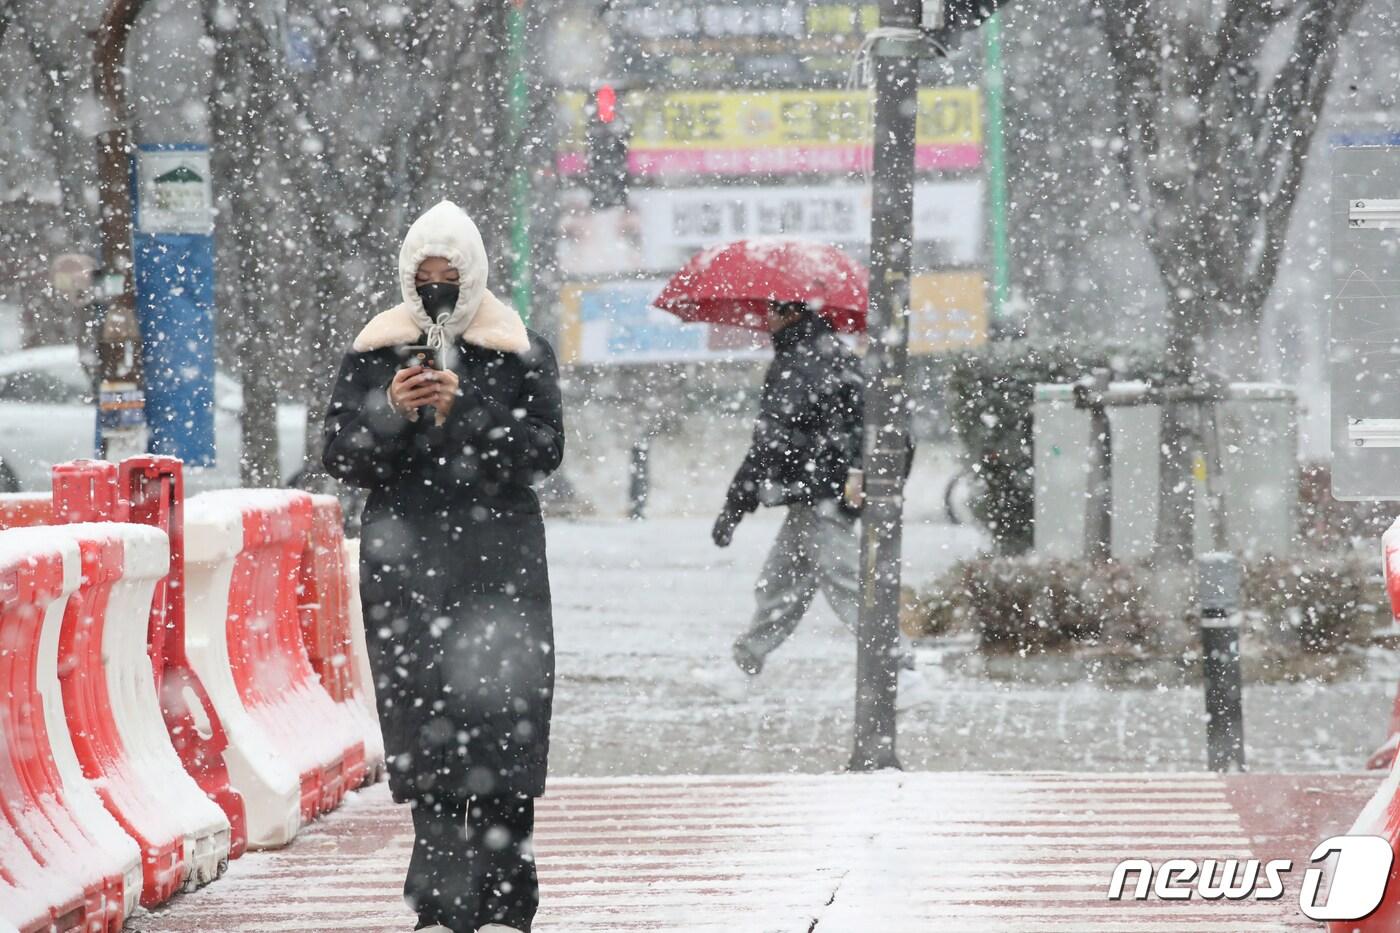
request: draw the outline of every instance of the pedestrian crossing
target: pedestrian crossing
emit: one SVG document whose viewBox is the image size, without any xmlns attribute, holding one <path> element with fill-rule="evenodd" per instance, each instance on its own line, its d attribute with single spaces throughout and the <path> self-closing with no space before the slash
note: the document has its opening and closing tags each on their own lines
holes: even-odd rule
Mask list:
<svg viewBox="0 0 1400 933">
<path fill-rule="evenodd" d="M 1312 844 L 1347 826 L 1377 782 L 1368 775 L 1222 776 L 1193 774 L 882 773 L 872 774 L 554 779 L 537 809 L 535 844 L 543 900 L 534 933 L 601 933 L 605 931 L 684 931 L 688 933 L 935 933 L 939 931 L 1248 933 L 1316 929 L 1297 909 L 1297 882 L 1277 901 L 1110 901 L 1106 895 L 1114 866 L 1124 858 L 1293 858 L 1301 866 Z M 382 784 L 356 794 L 344 807 L 306 829 L 288 848 L 240 858 L 220 882 L 132 918 L 127 929 L 141 933 L 260 933 L 343 930 L 396 933 L 415 926 L 399 895 L 412 843 L 411 822 Z"/>
</svg>

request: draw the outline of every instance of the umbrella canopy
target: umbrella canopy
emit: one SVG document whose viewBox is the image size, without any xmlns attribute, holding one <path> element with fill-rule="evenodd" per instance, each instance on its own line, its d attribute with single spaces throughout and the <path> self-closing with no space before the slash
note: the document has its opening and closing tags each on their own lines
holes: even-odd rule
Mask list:
<svg viewBox="0 0 1400 933">
<path fill-rule="evenodd" d="M 766 316 L 770 302 L 805 302 L 840 332 L 857 333 L 865 331 L 868 300 L 868 271 L 835 246 L 787 239 L 766 238 L 742 240 L 703 251 L 670 279 L 653 305 L 688 321 L 721 324 L 767 330 Z"/>
</svg>

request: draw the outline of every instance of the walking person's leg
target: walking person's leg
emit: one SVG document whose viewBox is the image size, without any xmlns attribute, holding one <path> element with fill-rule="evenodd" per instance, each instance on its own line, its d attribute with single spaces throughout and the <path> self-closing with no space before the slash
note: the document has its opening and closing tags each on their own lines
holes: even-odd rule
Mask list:
<svg viewBox="0 0 1400 933">
<path fill-rule="evenodd" d="M 481 868 L 477 875 L 481 898 L 476 920 L 482 931 L 517 931 L 529 933 L 538 906 L 539 889 L 531 841 L 534 823 L 534 798 L 523 795 L 473 798 L 467 819 L 470 843 L 477 853 L 477 861 Z"/>
<path fill-rule="evenodd" d="M 809 607 L 817 587 L 815 565 L 810 551 L 814 518 L 811 505 L 792 505 L 770 550 L 755 587 L 756 609 L 749 628 L 734 644 L 734 658 L 747 673 L 757 674 L 761 669 L 765 658 L 791 635 Z"/>
<path fill-rule="evenodd" d="M 466 802 L 453 798 L 434 799 L 425 796 L 410 803 L 415 832 L 415 840 L 404 890 L 405 900 L 419 916 L 418 930 L 439 925 L 457 933 L 474 933 L 476 900 L 466 860 Z"/>
</svg>

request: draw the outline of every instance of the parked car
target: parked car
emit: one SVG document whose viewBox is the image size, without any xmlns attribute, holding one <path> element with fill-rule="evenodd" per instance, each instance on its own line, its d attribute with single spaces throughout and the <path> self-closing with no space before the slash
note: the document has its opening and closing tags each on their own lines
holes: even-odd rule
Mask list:
<svg viewBox="0 0 1400 933">
<path fill-rule="evenodd" d="M 46 346 L 0 355 L 0 491 L 40 491 L 50 489 L 50 468 L 54 463 L 93 456 L 95 409 L 90 382 L 80 364 L 76 346 Z M 186 486 L 191 492 L 240 486 L 239 475 L 242 435 L 239 420 L 244 401 L 240 384 L 222 371 L 215 374 L 216 466 L 186 469 Z M 283 485 L 296 485 L 304 462 L 306 406 L 286 403 L 278 408 L 279 464 Z"/>
</svg>

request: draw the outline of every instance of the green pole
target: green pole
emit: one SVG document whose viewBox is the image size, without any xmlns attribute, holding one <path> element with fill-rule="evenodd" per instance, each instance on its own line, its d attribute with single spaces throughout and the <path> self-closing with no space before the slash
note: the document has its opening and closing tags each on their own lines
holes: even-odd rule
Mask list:
<svg viewBox="0 0 1400 933">
<path fill-rule="evenodd" d="M 1010 294 L 1006 169 L 1003 124 L 1003 100 L 1004 78 L 1000 23 L 1001 15 L 997 14 L 988 19 L 983 27 L 984 41 L 985 135 L 990 209 L 991 271 L 991 318 L 997 322 L 1004 313 Z"/>
<path fill-rule="evenodd" d="M 526 19 L 523 0 L 514 0 L 509 9 L 507 22 L 508 54 L 511 71 L 508 102 L 511 149 L 515 163 L 511 176 L 511 286 L 512 304 L 528 324 L 531 308 L 531 259 L 529 182 L 523 156 L 529 117 L 529 98 L 526 68 L 525 45 Z"/>
</svg>

